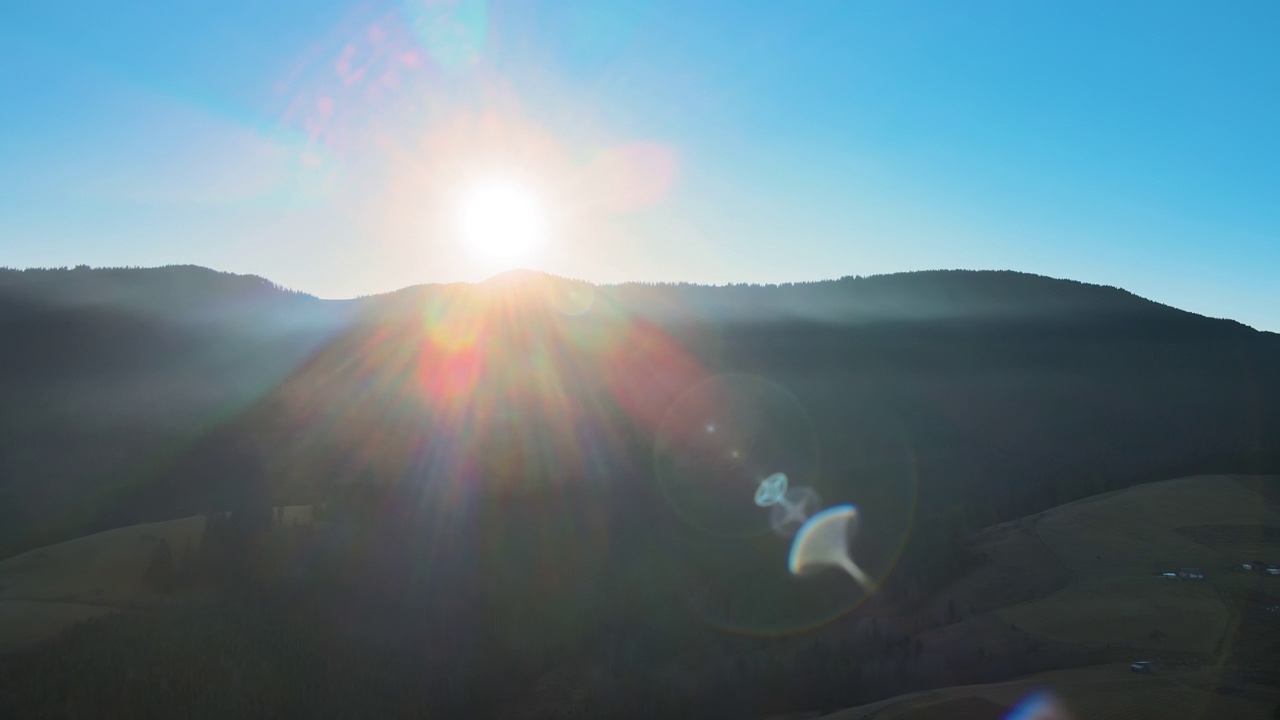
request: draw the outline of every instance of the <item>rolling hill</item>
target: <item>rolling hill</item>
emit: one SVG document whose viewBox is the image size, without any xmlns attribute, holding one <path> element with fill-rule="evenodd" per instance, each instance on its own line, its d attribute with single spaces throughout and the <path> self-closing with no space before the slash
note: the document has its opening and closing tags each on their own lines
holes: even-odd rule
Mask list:
<svg viewBox="0 0 1280 720">
<path fill-rule="evenodd" d="M 200 544 L 205 530 L 206 518 L 197 516 L 114 529 L 31 550 L 0 561 L 0 651 L 9 651 L 55 637 L 63 630 L 88 618 L 123 611 L 140 611 L 173 599 L 147 584 L 145 576 L 158 544 L 163 541 L 173 549 L 177 563 L 183 563 Z M 313 522 L 309 506 L 282 507 L 282 522 L 290 526 Z"/>
<path fill-rule="evenodd" d="M 1280 699 L 1273 653 L 1280 636 L 1280 579 L 1241 569 L 1241 564 L 1256 557 L 1280 559 L 1280 477 L 1199 476 L 1154 483 L 1088 498 L 982 531 L 971 541 L 984 562 L 942 592 L 940 600 L 976 610 L 957 622 L 924 633 L 925 645 L 965 642 L 992 645 L 998 641 L 989 628 L 1011 626 L 1039 640 L 1091 651 L 1103 664 L 1046 672 L 996 684 L 972 684 L 904 696 L 829 715 L 832 720 L 956 717 L 984 720 L 1005 717 L 1017 704 L 1052 697 L 1070 717 L 1267 718 Z M 1205 570 L 1204 582 L 1163 578 L 1161 573 L 1191 566 Z M 1151 675 L 1130 673 L 1128 661 L 1152 660 Z M 993 599 L 1002 586 L 1027 594 Z"/>
<path fill-rule="evenodd" d="M 825 645 L 834 647 L 865 632 L 869 621 L 910 628 L 906 643 L 918 645 L 909 662 L 922 671 L 936 663 L 942 672 L 933 688 L 830 714 L 831 720 L 961 718 L 984 720 L 1006 717 L 1016 707 L 1057 706 L 1063 717 L 1266 718 L 1280 699 L 1273 652 L 1280 635 L 1280 579 L 1241 570 L 1241 559 L 1280 558 L 1280 476 L 1198 476 L 1147 484 L 1084 499 L 979 531 L 968 542 L 975 561 L 967 572 L 937 593 L 937 607 L 960 608 L 947 614 L 925 607 L 909 612 L 894 601 L 867 608 L 821 631 L 758 647 L 732 661 L 752 666 L 764 653 L 799 676 L 805 672 L 796 655 Z M 184 600 L 159 596 L 140 582 L 147 560 L 160 537 L 179 547 L 201 534 L 202 517 L 113 530 L 40 549 L 0 562 L 0 637 L 12 651 L 92 616 L 121 610 L 135 613 Z M 599 669 L 569 666 L 549 671 L 514 699 L 514 717 L 562 716 L 588 710 Z M 692 652 L 675 660 L 671 673 L 707 677 L 722 660 Z M 1169 580 L 1160 573 L 1192 563 L 1206 572 L 1206 581 Z M 1014 679 L 973 683 L 983 666 Z M 1135 658 L 1154 662 L 1150 675 L 1134 674 L 1127 666 Z M 310 509 L 294 508 L 285 513 L 310 524 Z M 736 717 L 765 716 L 748 704 Z M 1009 668 L 996 670 L 999 658 L 1017 658 Z M 859 682 L 857 671 L 845 682 Z"/>
</svg>

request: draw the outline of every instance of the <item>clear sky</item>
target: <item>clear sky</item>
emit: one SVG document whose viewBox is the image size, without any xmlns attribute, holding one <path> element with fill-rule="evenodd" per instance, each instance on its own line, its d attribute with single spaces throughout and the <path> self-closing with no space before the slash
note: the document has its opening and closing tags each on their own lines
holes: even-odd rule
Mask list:
<svg viewBox="0 0 1280 720">
<path fill-rule="evenodd" d="M 158 0 L 149 3 L 70 1 L 9 3 L 0 15 L 0 264 L 11 266 L 196 264 L 259 275 L 328 298 L 374 293 L 416 283 L 479 279 L 512 263 L 596 281 L 781 282 L 932 268 L 1007 268 L 1115 285 L 1179 307 L 1280 332 L 1280 2 L 1046 0 L 991 2 L 508 1 Z M 536 218 L 537 238 L 517 261 L 480 253 L 462 218 L 474 196 L 495 183 L 522 196 Z"/>
</svg>

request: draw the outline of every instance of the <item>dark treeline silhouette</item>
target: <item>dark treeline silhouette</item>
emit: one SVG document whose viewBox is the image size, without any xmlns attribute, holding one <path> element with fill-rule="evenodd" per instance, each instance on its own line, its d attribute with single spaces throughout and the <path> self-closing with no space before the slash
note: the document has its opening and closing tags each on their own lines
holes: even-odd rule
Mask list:
<svg viewBox="0 0 1280 720">
<path fill-rule="evenodd" d="M 937 590 L 969 567 L 963 539 L 977 528 L 1108 490 L 1195 472 L 1261 472 L 1280 468 L 1280 337 L 1155 304 L 1116 289 L 1013 273 L 930 272 L 782 286 L 590 285 L 529 273 L 507 274 L 480 285 L 425 286 L 341 303 L 285 292 L 264 281 L 188 268 L 0 274 L 0 382 L 8 400 L 0 410 L 0 538 L 10 552 L 104 528 L 207 513 L 205 537 L 191 552 L 156 549 L 147 581 L 175 598 L 163 613 L 101 620 L 23 661 L 22 682 L 11 702 L 122 703 L 118 673 L 145 666 L 163 688 L 207 681 L 206 695 L 234 687 L 240 700 L 210 701 L 221 717 L 252 701 L 259 715 L 290 714 L 302 705 L 339 709 L 372 695 L 414 717 L 445 706 L 475 716 L 544 711 L 546 716 L 732 716 L 841 706 L 925 687 L 998 678 L 1079 661 L 1064 650 L 1011 641 L 999 647 L 917 647 L 921 628 L 959 620 L 960 610 L 929 616 Z M 679 415 L 690 392 L 718 386 L 765 419 L 743 425 L 742 439 L 820 494 L 824 505 L 855 502 L 863 520 L 851 550 L 883 586 L 849 615 L 859 590 L 832 573 L 797 584 L 785 577 L 787 543 L 769 532 L 735 540 L 708 533 L 698 520 L 751 508 L 750 495 L 713 498 L 725 508 L 688 505 L 661 480 L 676 464 L 660 451 L 663 435 L 708 418 Z M 225 614 L 227 630 L 193 637 L 182 651 L 221 659 L 205 680 L 192 680 L 160 659 L 202 612 Z M 270 507 L 323 503 L 322 523 L 282 528 Z M 188 693 L 176 692 L 135 713 L 172 716 Z M 230 598 L 200 611 L 183 601 L 202 587 Z M 60 684 L 77 675 L 100 678 L 73 692 Z M 433 681 L 418 687 L 397 684 L 414 672 Z M 186 282 L 200 288 L 197 302 L 180 299 Z M 259 633 L 254 622 L 291 629 Z"/>
</svg>

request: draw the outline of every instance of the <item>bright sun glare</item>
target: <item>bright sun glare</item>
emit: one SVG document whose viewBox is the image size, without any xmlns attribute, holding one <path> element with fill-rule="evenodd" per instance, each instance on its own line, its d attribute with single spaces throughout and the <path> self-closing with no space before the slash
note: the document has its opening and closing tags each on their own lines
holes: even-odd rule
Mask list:
<svg viewBox="0 0 1280 720">
<path fill-rule="evenodd" d="M 509 182 L 491 181 L 474 187 L 464 201 L 461 217 L 462 234 L 466 242 L 475 250 L 493 260 L 511 262 L 528 257 L 543 242 L 544 220 L 538 200 L 525 188 Z"/>
</svg>

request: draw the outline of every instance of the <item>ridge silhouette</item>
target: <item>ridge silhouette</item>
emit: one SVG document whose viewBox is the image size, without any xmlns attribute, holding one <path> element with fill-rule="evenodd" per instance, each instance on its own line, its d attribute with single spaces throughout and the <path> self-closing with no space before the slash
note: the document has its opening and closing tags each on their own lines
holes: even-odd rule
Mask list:
<svg viewBox="0 0 1280 720">
<path fill-rule="evenodd" d="M 321 300 L 254 277 L 185 267 L 0 271 L 0 387 L 8 400 L 0 411 L 0 489 L 13 499 L 0 510 L 0 546 L 12 551 L 93 530 L 226 507 L 247 494 L 305 503 L 361 474 L 401 482 L 417 445 L 457 443 L 442 407 L 476 402 L 509 417 L 473 447 L 495 486 L 538 494 L 555 474 L 584 486 L 644 487 L 655 414 L 679 392 L 681 362 L 703 376 L 743 372 L 769 378 L 795 394 L 820 427 L 826 468 L 835 478 L 877 459 L 843 456 L 841 436 L 902 426 L 918 452 L 923 496 L 942 509 L 968 492 L 1000 496 L 998 514 L 1008 518 L 1093 489 L 1119 487 L 1183 467 L 1245 471 L 1271 462 L 1258 451 L 1280 435 L 1280 337 L 1154 303 L 1119 289 L 1012 272 L 932 271 L 783 285 L 591 284 L 518 269 L 475 284 L 425 285 L 353 300 Z M 430 397 L 420 373 L 466 370 L 438 362 L 461 337 L 483 351 L 487 376 L 473 378 L 472 394 Z M 550 448 L 568 454 L 583 423 L 600 425 L 620 441 L 572 472 L 529 459 Z M 355 473 L 340 469 L 374 437 L 384 437 L 389 454 Z M 561 384 L 562 416 L 544 418 L 550 395 L 536 389 L 540 372 Z M 608 400 L 610 385 L 644 400 L 645 423 Z M 567 306 L 560 295 L 579 293 Z"/>
</svg>

